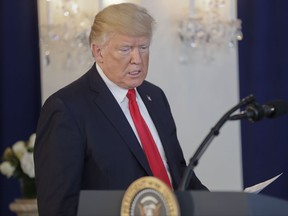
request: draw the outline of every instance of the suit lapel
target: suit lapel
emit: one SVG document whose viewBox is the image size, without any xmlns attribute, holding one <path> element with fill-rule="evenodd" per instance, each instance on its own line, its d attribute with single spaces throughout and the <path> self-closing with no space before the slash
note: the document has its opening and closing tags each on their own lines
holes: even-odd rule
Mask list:
<svg viewBox="0 0 288 216">
<path fill-rule="evenodd" d="M 152 173 L 145 155 L 130 125 L 121 109 L 119 105 L 101 77 L 96 69 L 96 67 L 94 64 L 94 69 L 90 75 L 93 77 L 90 79 L 90 85 L 92 90 L 96 92 L 95 97 L 93 97 L 93 101 L 99 108 L 117 131 L 123 139 L 127 146 L 135 156 L 135 157 L 146 171 L 148 175 L 152 175 Z"/>
<path fill-rule="evenodd" d="M 145 91 L 145 89 L 141 87 L 137 88 L 137 89 L 143 101 L 156 128 L 162 143 L 164 149 L 166 154 L 167 147 L 166 143 L 168 143 L 167 137 L 168 139 L 169 137 L 166 129 L 167 127 L 163 121 L 163 119 L 161 115 L 163 112 L 163 107 L 159 107 L 159 101 L 157 102 L 155 98 L 154 99 L 152 94 L 150 95 L 148 91 Z"/>
<path fill-rule="evenodd" d="M 175 158 L 173 154 L 174 150 L 173 146 L 170 139 L 171 135 L 169 130 L 166 124 L 167 123 L 162 120 L 167 116 L 160 115 L 163 113 L 163 106 L 161 106 L 161 102 L 157 101 L 157 99 L 153 98 L 153 94 L 149 92 L 148 88 L 147 91 L 143 85 L 138 88 L 137 89 L 143 101 L 156 128 L 164 149 L 167 160 L 169 167 L 170 173 L 172 177 L 173 180 L 176 184 L 181 180 L 179 175 L 177 165 L 176 167 L 177 161 L 176 162 L 174 158 Z"/>
</svg>

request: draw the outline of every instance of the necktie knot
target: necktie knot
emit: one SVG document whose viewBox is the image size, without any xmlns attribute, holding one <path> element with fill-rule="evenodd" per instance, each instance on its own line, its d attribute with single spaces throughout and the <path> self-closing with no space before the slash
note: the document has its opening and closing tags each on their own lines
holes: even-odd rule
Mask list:
<svg viewBox="0 0 288 216">
<path fill-rule="evenodd" d="M 129 89 L 127 93 L 127 96 L 130 101 L 135 101 L 136 99 L 136 93 L 135 89 Z"/>
</svg>

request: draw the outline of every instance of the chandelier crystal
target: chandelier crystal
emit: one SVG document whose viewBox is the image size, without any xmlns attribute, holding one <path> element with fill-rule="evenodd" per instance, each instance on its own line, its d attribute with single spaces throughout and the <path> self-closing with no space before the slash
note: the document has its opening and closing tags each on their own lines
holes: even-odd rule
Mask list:
<svg viewBox="0 0 288 216">
<path fill-rule="evenodd" d="M 43 48 L 44 56 L 43 62 L 45 66 L 49 66 L 51 63 L 51 54 L 54 52 L 61 55 L 65 59 L 61 58 L 63 67 L 67 69 L 72 68 L 76 65 L 83 65 L 87 64 L 91 62 L 91 55 L 87 55 L 90 51 L 88 40 L 89 36 L 90 30 L 91 17 L 81 11 L 80 10 L 76 0 L 46 0 L 46 10 L 47 20 L 46 24 L 40 25 L 40 40 Z"/>
<path fill-rule="evenodd" d="M 205 9 L 198 9 L 195 14 L 191 10 L 188 17 L 184 18 L 180 23 L 179 28 L 179 36 L 181 41 L 185 46 L 193 49 L 200 48 L 200 47 L 205 49 L 207 54 L 209 53 L 209 49 L 214 48 L 218 49 L 220 48 L 227 47 L 234 48 L 238 41 L 242 40 L 243 36 L 241 29 L 241 20 L 232 17 L 228 18 L 223 15 L 225 7 L 227 11 L 227 2 L 224 0 L 205 0 Z M 194 0 L 189 3 L 194 5 Z M 233 0 L 230 0 L 230 5 Z M 193 8 L 192 9 L 194 10 L 194 6 L 189 9 Z"/>
</svg>

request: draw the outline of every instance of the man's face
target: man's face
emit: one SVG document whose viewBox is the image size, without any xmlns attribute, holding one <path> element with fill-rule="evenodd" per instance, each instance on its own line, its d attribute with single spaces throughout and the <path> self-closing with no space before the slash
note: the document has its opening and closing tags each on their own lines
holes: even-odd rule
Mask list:
<svg viewBox="0 0 288 216">
<path fill-rule="evenodd" d="M 149 58 L 149 52 L 150 38 L 145 36 L 137 37 L 119 34 L 115 34 L 104 47 L 99 48 L 98 53 L 97 62 L 102 69 L 106 76 L 113 82 L 117 85 L 123 88 L 128 89 L 137 87 L 142 84 L 147 75 L 148 70 Z"/>
</svg>

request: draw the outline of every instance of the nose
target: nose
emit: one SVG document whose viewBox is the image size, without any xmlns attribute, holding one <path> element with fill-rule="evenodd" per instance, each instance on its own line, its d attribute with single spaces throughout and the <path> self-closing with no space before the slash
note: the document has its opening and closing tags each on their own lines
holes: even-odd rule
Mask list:
<svg viewBox="0 0 288 216">
<path fill-rule="evenodd" d="M 139 48 L 134 48 L 131 53 L 131 58 L 130 63 L 133 64 L 140 64 L 142 62 L 142 58 Z"/>
</svg>

